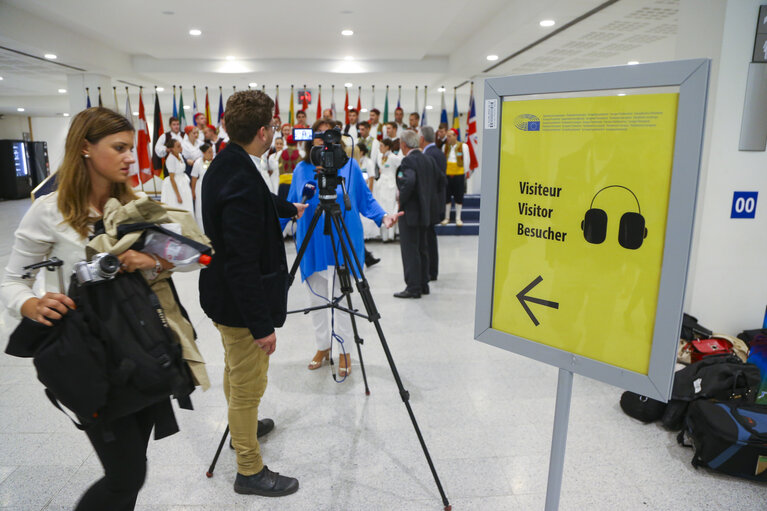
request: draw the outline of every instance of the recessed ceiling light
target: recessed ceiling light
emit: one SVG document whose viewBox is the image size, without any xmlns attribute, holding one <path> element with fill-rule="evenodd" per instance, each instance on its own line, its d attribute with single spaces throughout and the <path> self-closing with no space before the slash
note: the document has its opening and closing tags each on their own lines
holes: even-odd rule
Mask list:
<svg viewBox="0 0 767 511">
<path fill-rule="evenodd" d="M 555 21 L 553 20 L 548 19 L 540 21 L 539 25 L 542 27 L 550 27 L 555 25 Z"/>
<path fill-rule="evenodd" d="M 58 93 L 63 94 L 64 94 L 68 91 L 66 89 L 60 88 L 59 90 L 58 88 Z"/>
<path fill-rule="evenodd" d="M 343 30 L 341 31 L 343 32 L 341 32 L 343 36 L 350 36 L 354 34 L 353 30 L 347 29 Z"/>
<path fill-rule="evenodd" d="M 63 117 L 69 117 L 70 114 L 68 113 L 63 113 L 63 115 L 62 113 Z"/>
<path fill-rule="evenodd" d="M 253 88 L 257 87 L 257 83 L 255 82 L 250 82 L 248 85 L 248 86 Z"/>
<path fill-rule="evenodd" d="M 626 96 L 626 93 L 618 93 L 617 96 Z"/>
<path fill-rule="evenodd" d="M 352 87 L 353 85 L 352 83 L 348 82 L 344 84 L 344 87 Z"/>
<path fill-rule="evenodd" d="M 24 108 L 20 107 L 18 107 L 17 110 L 19 112 L 24 112 L 25 110 Z"/>
<path fill-rule="evenodd" d="M 1 77 L 0 75 L 0 81 L 4 80 L 3 79 L 2 75 Z"/>
<path fill-rule="evenodd" d="M 133 112 L 132 114 L 136 116 L 140 115 L 139 114 L 139 112 Z"/>
<path fill-rule="evenodd" d="M 53 60 L 57 59 L 57 55 L 50 53 L 48 53 L 43 56 L 47 59 L 52 60 Z"/>
<path fill-rule="evenodd" d="M 439 87 L 438 90 L 438 92 L 444 92 L 446 90 L 445 87 Z"/>
<path fill-rule="evenodd" d="M 433 109 L 433 106 L 432 105 L 428 105 L 425 107 L 428 111 L 429 110 Z"/>
<path fill-rule="evenodd" d="M 355 58 L 352 56 L 346 56 L 345 55 L 344 60 L 349 61 L 351 61 Z"/>
<path fill-rule="evenodd" d="M 359 111 L 362 113 L 368 112 L 368 109 L 364 108 L 363 108 Z"/>
<path fill-rule="evenodd" d="M 157 87 L 156 91 L 157 90 L 159 92 L 163 92 L 165 89 L 162 87 Z"/>
<path fill-rule="evenodd" d="M 184 105 L 184 110 L 190 110 L 191 108 L 191 106 L 189 105 Z"/>
<path fill-rule="evenodd" d="M 199 36 L 202 34 L 201 30 L 197 29 L 192 29 L 188 31 L 191 36 Z"/>
<path fill-rule="evenodd" d="M 231 61 L 235 60 L 235 57 L 230 55 L 231 56 L 225 56 L 226 60 Z"/>
<path fill-rule="evenodd" d="M 499 59 L 498 55 L 492 54 L 493 55 L 489 55 L 485 58 L 489 61 L 495 61 Z"/>
<path fill-rule="evenodd" d="M 628 60 L 627 65 L 636 65 L 640 63 L 637 61 L 629 61 Z"/>
</svg>

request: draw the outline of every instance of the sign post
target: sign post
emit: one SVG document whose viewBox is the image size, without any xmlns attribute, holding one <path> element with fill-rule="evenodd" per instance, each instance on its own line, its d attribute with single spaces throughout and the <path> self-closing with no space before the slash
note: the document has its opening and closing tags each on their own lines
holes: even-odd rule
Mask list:
<svg viewBox="0 0 767 511">
<path fill-rule="evenodd" d="M 475 339 L 559 367 L 559 375 L 546 507 L 549 511 L 558 507 L 574 372 L 666 402 L 670 396 L 682 313 L 697 190 L 709 69 L 709 60 L 685 61 L 486 79 L 485 102 L 493 104 L 491 122 L 484 125 L 483 168 L 491 173 L 483 180 L 475 325 Z"/>
</svg>

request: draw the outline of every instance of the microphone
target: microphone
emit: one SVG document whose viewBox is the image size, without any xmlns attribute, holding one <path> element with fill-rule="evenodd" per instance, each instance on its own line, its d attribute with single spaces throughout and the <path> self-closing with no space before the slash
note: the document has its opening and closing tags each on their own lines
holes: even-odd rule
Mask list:
<svg viewBox="0 0 767 511">
<path fill-rule="evenodd" d="M 304 204 L 314 196 L 317 185 L 317 181 L 308 181 L 303 188 L 302 195 L 301 204 Z"/>
</svg>

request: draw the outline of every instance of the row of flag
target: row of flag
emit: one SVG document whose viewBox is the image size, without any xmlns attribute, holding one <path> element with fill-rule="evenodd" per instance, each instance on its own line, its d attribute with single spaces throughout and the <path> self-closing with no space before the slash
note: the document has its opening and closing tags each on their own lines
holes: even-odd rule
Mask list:
<svg viewBox="0 0 767 511">
<path fill-rule="evenodd" d="M 158 93 L 155 87 L 153 135 L 150 140 L 143 101 L 143 88 L 140 88 L 138 118 L 134 151 L 136 163 L 131 170 L 132 184 L 137 187 L 157 176 L 162 177 L 163 161 L 155 154 L 152 148 L 164 131 Z M 476 112 L 472 81 L 469 102 L 467 126 L 465 131 L 470 159 L 470 170 L 478 168 L 477 152 L 478 148 L 478 140 L 476 124 Z M 183 97 L 183 88 L 179 86 L 179 98 L 176 102 L 176 86 L 173 86 L 173 101 L 172 110 L 173 116 L 179 118 L 182 131 L 189 124 L 186 118 Z M 456 130 L 459 142 L 461 138 L 460 115 L 458 109 L 457 97 L 454 89 L 452 128 Z M 294 88 L 291 84 L 291 89 L 288 122 L 291 126 L 295 123 Z M 219 86 L 219 100 L 216 126 L 220 126 L 224 114 L 223 91 Z M 204 113 L 207 124 L 211 124 L 211 114 L 208 87 L 205 87 L 205 108 Z M 448 124 L 448 115 L 445 102 L 445 93 L 442 89 L 440 123 Z M 383 122 L 389 122 L 389 87 L 387 84 L 382 118 Z M 424 85 L 424 106 L 420 120 L 420 126 L 428 126 L 426 104 L 428 89 Z M 133 121 L 133 111 L 130 104 L 130 97 L 126 86 L 125 116 Z M 196 87 L 193 87 L 192 121 L 199 114 Z M 345 123 L 349 124 L 349 90 L 346 86 L 344 107 L 345 115 Z M 316 119 L 322 117 L 321 85 L 318 90 Z M 280 116 L 279 99 L 279 86 L 277 86 L 275 98 L 275 116 Z M 333 85 L 330 109 L 333 117 L 337 119 Z M 356 110 L 361 112 L 362 100 L 361 87 L 358 87 Z M 308 111 L 307 93 L 302 96 L 302 110 Z M 86 107 L 91 108 L 90 90 L 86 88 Z M 115 110 L 119 111 L 116 87 L 113 87 Z M 397 108 L 401 108 L 401 86 L 398 86 Z M 104 107 L 100 88 L 98 86 L 98 106 Z M 415 90 L 415 110 L 418 111 L 418 86 Z M 375 108 L 375 89 L 373 85 L 371 108 Z"/>
</svg>

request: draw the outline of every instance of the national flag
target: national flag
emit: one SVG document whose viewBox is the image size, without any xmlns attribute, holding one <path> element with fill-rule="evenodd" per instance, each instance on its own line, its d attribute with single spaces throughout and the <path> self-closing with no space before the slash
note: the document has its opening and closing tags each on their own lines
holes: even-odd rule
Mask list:
<svg viewBox="0 0 767 511">
<path fill-rule="evenodd" d="M 416 112 L 417 113 L 419 109 L 418 98 L 418 87 L 416 84 L 415 89 L 415 105 L 414 112 Z"/>
<path fill-rule="evenodd" d="M 478 147 L 478 139 L 476 121 L 476 116 L 475 103 L 473 93 L 473 82 L 471 88 L 469 104 L 467 139 L 470 158 L 470 170 L 473 171 L 478 167 L 477 153 Z"/>
<path fill-rule="evenodd" d="M 280 116 L 279 99 L 279 85 L 276 86 L 275 101 L 274 116 L 278 117 Z"/>
<path fill-rule="evenodd" d="M 89 88 L 86 87 L 86 108 L 92 108 L 91 101 L 89 94 Z"/>
<path fill-rule="evenodd" d="M 160 109 L 159 97 L 157 91 L 155 89 L 154 122 L 152 142 L 152 147 L 155 147 L 160 137 L 164 132 L 161 110 Z M 152 165 L 153 173 L 158 176 L 163 177 L 163 160 L 157 155 L 155 151 L 151 151 L 153 155 L 152 160 Z"/>
<path fill-rule="evenodd" d="M 289 113 L 288 124 L 292 127 L 294 123 L 294 87 L 292 84 L 291 87 L 290 100 L 289 109 Z"/>
<path fill-rule="evenodd" d="M 318 93 L 317 100 L 318 98 L 317 105 L 317 112 L 316 119 L 318 120 L 322 118 L 321 96 L 321 85 L 318 85 Z"/>
<path fill-rule="evenodd" d="M 387 85 L 386 87 L 385 100 L 383 116 L 383 121 L 384 123 L 388 122 L 388 108 L 389 110 L 388 103 L 388 94 L 389 86 Z"/>
<path fill-rule="evenodd" d="M 349 92 L 347 87 L 345 87 L 346 94 L 345 95 L 345 102 L 344 106 L 345 116 L 345 124 L 349 125 Z"/>
<path fill-rule="evenodd" d="M 371 99 L 371 105 L 370 109 L 373 110 L 371 109 L 375 108 L 375 85 L 372 85 L 371 90 L 372 88 Z"/>
<path fill-rule="evenodd" d="M 211 121 L 210 106 L 209 101 L 208 88 L 206 85 L 205 90 L 206 90 L 205 103 L 205 112 L 206 124 L 210 125 Z"/>
<path fill-rule="evenodd" d="M 149 155 L 151 154 L 150 147 L 150 141 L 147 124 L 141 89 L 140 88 L 139 101 L 139 113 L 138 120 L 137 141 L 135 150 L 137 154 L 138 173 L 142 183 L 152 179 L 152 161 Z"/>
<path fill-rule="evenodd" d="M 198 106 L 196 94 L 196 86 L 193 86 L 193 106 L 192 111 L 193 109 L 193 115 L 192 117 L 194 121 L 194 119 L 198 112 Z"/>
<path fill-rule="evenodd" d="M 358 119 L 360 119 L 361 111 L 362 111 L 361 104 L 361 86 L 358 86 L 358 98 L 357 102 L 356 109 L 358 113 Z"/>
<path fill-rule="evenodd" d="M 223 118 L 224 114 L 223 96 L 222 87 L 220 86 L 219 85 L 220 93 L 218 109 L 217 126 L 220 127 L 222 118 Z"/>
<path fill-rule="evenodd" d="M 98 87 L 98 105 L 99 107 L 103 107 L 103 105 L 101 93 L 101 87 Z"/>
<path fill-rule="evenodd" d="M 401 93 L 402 87 L 400 84 L 398 87 L 398 96 L 397 105 L 397 109 L 401 109 Z"/>
<path fill-rule="evenodd" d="M 181 131 L 184 131 L 187 124 L 184 107 L 183 100 L 183 93 L 182 86 L 179 86 L 179 105 L 178 103 L 179 114 L 177 117 L 179 118 L 180 126 Z"/>
<path fill-rule="evenodd" d="M 336 109 L 334 97 L 334 85 L 332 85 L 331 94 L 331 108 L 332 118 L 334 119 L 338 118 L 336 116 Z"/>
<path fill-rule="evenodd" d="M 303 92 L 304 90 L 304 92 L 302 100 L 302 111 L 303 109 L 305 113 L 306 112 L 308 108 L 307 93 L 306 85 L 304 84 Z"/>
<path fill-rule="evenodd" d="M 447 124 L 448 120 L 445 101 L 445 96 L 444 85 L 442 88 L 441 104 L 441 108 L 440 123 L 444 123 Z"/>
<path fill-rule="evenodd" d="M 113 92 L 115 104 L 115 110 L 118 114 L 119 112 L 119 106 L 117 97 L 116 88 L 117 87 L 113 86 Z"/>
<path fill-rule="evenodd" d="M 141 184 L 139 180 L 140 175 L 138 170 L 137 151 L 137 133 L 134 132 L 133 138 L 134 146 L 131 150 L 134 162 L 130 165 L 129 172 L 131 180 L 131 186 L 135 188 Z M 130 102 L 130 98 L 128 93 L 128 89 L 126 86 L 126 100 L 124 116 L 133 124 L 133 117 Z M 116 94 L 116 87 L 115 89 L 115 96 Z"/>
<path fill-rule="evenodd" d="M 174 84 L 173 89 L 173 105 L 172 116 L 178 118 L 178 112 L 176 98 L 176 87 Z M 183 129 L 183 125 L 182 128 L 180 129 Z"/>
<path fill-rule="evenodd" d="M 458 141 L 461 141 L 460 130 L 460 117 L 457 104 L 456 88 L 454 88 L 454 106 L 453 119 L 452 128 L 457 131 L 457 137 Z"/>
<path fill-rule="evenodd" d="M 426 84 L 424 87 L 424 106 L 422 112 L 420 126 L 423 126 L 422 127 L 427 125 L 427 112 L 426 108 L 427 104 L 428 87 Z"/>
</svg>

